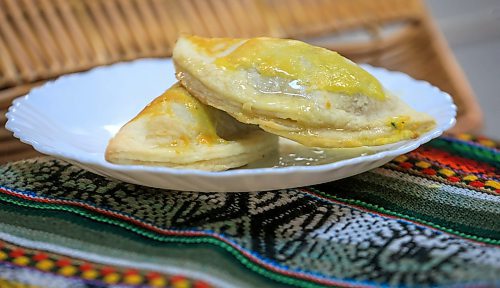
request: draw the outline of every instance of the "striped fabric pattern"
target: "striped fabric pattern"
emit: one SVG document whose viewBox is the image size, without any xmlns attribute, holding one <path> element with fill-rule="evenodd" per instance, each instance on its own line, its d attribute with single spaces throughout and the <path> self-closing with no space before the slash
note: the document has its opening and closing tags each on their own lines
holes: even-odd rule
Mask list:
<svg viewBox="0 0 500 288">
<path fill-rule="evenodd" d="M 430 286 L 487 287 L 499 285 L 500 259 L 499 151 L 497 143 L 485 138 L 474 138 L 468 135 L 442 137 L 379 168 L 345 179 L 310 187 L 247 193 L 202 193 L 169 191 L 138 186 L 101 177 L 56 159 L 45 157 L 0 166 L 0 281 L 47 287 L 44 283 L 61 287 L 141 286 L 152 287 L 279 287 L 283 286 L 316 287 L 330 286 L 351 287 L 375 287 L 384 286 L 411 287 Z"/>
</svg>

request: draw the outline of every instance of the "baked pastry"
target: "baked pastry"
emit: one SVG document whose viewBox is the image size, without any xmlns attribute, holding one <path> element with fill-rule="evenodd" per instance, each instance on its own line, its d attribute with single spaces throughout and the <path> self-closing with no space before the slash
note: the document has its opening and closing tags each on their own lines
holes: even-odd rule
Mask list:
<svg viewBox="0 0 500 288">
<path fill-rule="evenodd" d="M 242 166 L 261 158 L 277 148 L 278 137 L 260 130 L 257 126 L 242 124 L 223 112 L 201 103 L 177 83 L 162 95 L 155 99 L 134 118 L 124 125 L 110 141 L 107 147 L 105 156 L 107 161 L 119 164 L 136 164 L 166 166 L 180 168 L 191 168 L 212 171 L 220 171 Z"/>
<path fill-rule="evenodd" d="M 335 52 L 294 40 L 266 38 L 240 39 L 218 38 L 206 38 L 191 36 L 179 38 L 173 52 L 173 57 L 179 81 L 190 93 L 204 103 L 226 112 L 241 122 L 258 125 L 266 131 L 291 139 L 307 146 L 335 148 L 386 144 L 417 137 L 421 134 L 432 129 L 435 124 L 434 119 L 427 114 L 416 112 L 400 99 L 385 90 L 377 79 L 356 64 Z"/>
</svg>

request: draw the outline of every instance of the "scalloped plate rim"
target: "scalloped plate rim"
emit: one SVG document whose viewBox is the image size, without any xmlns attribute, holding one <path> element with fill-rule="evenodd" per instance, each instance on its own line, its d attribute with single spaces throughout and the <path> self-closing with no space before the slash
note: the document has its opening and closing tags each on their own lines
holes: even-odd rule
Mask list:
<svg viewBox="0 0 500 288">
<path fill-rule="evenodd" d="M 110 163 L 105 160 L 88 157 L 83 157 L 62 151 L 58 151 L 55 147 L 41 143 L 29 135 L 26 135 L 17 124 L 16 114 L 19 107 L 23 105 L 33 97 L 44 97 L 43 92 L 51 86 L 70 79 L 92 73 L 98 73 L 112 67 L 135 65 L 149 61 L 162 61 L 166 59 L 147 58 L 126 62 L 121 62 L 105 66 L 97 67 L 84 72 L 71 73 L 50 81 L 41 86 L 32 89 L 29 93 L 14 100 L 6 113 L 7 121 L 5 127 L 12 132 L 21 141 L 32 146 L 41 153 L 72 161 L 85 165 L 93 165 L 121 172 L 143 172 L 164 173 L 172 175 L 185 175 L 202 176 L 215 179 L 225 176 L 238 175 L 245 175 L 282 174 L 287 174 L 295 172 L 308 173 L 316 173 L 339 169 L 344 166 L 357 164 L 369 161 L 372 162 L 389 157 L 393 158 L 411 151 L 423 144 L 441 135 L 446 130 L 455 125 L 456 107 L 450 95 L 440 90 L 426 81 L 414 79 L 404 73 L 370 65 L 362 64 L 363 68 L 393 77 L 403 77 L 405 81 L 411 81 L 418 85 L 425 85 L 439 93 L 449 105 L 446 110 L 448 121 L 415 139 L 405 141 L 403 145 L 395 149 L 384 150 L 373 154 L 346 159 L 331 163 L 311 166 L 303 166 L 273 167 L 246 169 L 242 168 L 216 172 L 205 171 L 193 169 L 179 169 L 167 167 L 136 165 L 119 165 Z"/>
</svg>

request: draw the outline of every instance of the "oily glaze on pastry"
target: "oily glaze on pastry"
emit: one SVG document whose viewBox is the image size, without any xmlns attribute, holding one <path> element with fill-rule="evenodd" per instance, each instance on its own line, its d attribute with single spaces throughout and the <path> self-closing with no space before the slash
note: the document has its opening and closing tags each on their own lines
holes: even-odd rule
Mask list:
<svg viewBox="0 0 500 288">
<path fill-rule="evenodd" d="M 326 147 L 355 147 L 369 145 L 380 145 L 415 138 L 434 127 L 436 121 L 426 114 L 416 112 L 397 97 L 385 91 L 379 81 L 359 66 L 335 52 L 294 40 L 263 38 L 244 39 L 206 38 L 191 36 L 179 38 L 173 52 L 173 56 L 178 78 L 184 87 L 193 95 L 204 103 L 222 110 L 244 123 L 256 124 L 267 131 L 294 140 L 307 146 Z"/>
<path fill-rule="evenodd" d="M 180 168 L 191 168 L 212 171 L 220 171 L 242 166 L 259 159 L 277 148 L 277 137 L 261 130 L 254 126 L 240 123 L 225 113 L 201 103 L 177 83 L 162 95 L 155 99 L 134 118 L 122 127 L 115 137 L 110 140 L 106 152 L 106 160 L 113 163 L 122 164 L 136 164 L 166 166 Z"/>
</svg>

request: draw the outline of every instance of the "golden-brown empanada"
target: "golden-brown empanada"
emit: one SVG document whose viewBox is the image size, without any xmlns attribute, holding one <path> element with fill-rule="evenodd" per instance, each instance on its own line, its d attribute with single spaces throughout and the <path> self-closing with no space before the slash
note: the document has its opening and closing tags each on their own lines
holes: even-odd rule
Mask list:
<svg viewBox="0 0 500 288">
<path fill-rule="evenodd" d="M 299 142 L 307 146 L 326 147 L 353 147 L 369 145 L 382 145 L 416 137 L 434 127 L 435 121 L 429 115 L 415 111 L 397 97 L 385 91 L 377 79 L 354 63 L 335 52 L 294 40 L 263 38 L 244 39 L 206 38 L 193 36 L 180 38 L 176 44 L 173 54 L 178 79 L 187 90 L 204 103 L 227 112 L 241 122 L 258 125 L 264 130 Z"/>
<path fill-rule="evenodd" d="M 155 99 L 134 118 L 122 127 L 116 135 L 110 140 L 106 152 L 106 159 L 110 162 L 120 164 L 132 164 L 157 165 L 181 168 L 191 168 L 212 171 L 220 171 L 242 166 L 259 159 L 277 148 L 278 137 L 260 130 L 257 126 L 249 125 L 240 123 L 225 113 L 201 103 L 177 83 L 162 95 Z"/>
</svg>

